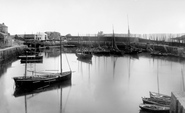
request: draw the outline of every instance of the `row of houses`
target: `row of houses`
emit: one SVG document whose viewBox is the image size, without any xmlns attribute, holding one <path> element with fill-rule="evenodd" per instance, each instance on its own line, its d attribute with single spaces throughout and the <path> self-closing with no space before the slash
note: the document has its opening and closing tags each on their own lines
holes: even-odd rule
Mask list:
<svg viewBox="0 0 185 113">
<path fill-rule="evenodd" d="M 16 37 L 21 38 L 25 40 L 36 40 L 40 41 L 53 40 L 59 40 L 61 36 L 59 32 L 39 32 L 35 34 L 19 34 L 15 35 L 15 38 L 18 38 Z"/>
<path fill-rule="evenodd" d="M 7 26 L 3 23 L 1 24 L 0 25 L 0 48 L 4 48 L 6 47 L 13 46 L 13 45 L 15 41 L 14 39 L 19 38 L 20 40 L 20 38 L 24 40 L 36 40 L 40 41 L 47 40 L 59 40 L 61 36 L 59 32 L 40 32 L 33 34 L 22 34 L 10 35 L 10 33 L 8 33 L 8 26 Z"/>
</svg>

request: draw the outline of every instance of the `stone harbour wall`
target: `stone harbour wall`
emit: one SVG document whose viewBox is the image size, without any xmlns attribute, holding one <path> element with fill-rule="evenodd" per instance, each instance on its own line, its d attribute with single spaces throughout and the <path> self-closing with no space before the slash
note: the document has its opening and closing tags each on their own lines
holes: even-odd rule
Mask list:
<svg viewBox="0 0 185 113">
<path fill-rule="evenodd" d="M 7 47 L 9 48 L 0 49 L 0 61 L 7 60 L 8 59 L 17 57 L 17 56 L 22 54 L 27 47 L 28 46 L 22 45 L 21 46 Z"/>
<path fill-rule="evenodd" d="M 170 109 L 170 113 L 185 113 L 185 107 L 184 109 L 185 105 L 185 92 L 178 93 L 172 92 L 171 95 L 171 102 Z"/>
</svg>

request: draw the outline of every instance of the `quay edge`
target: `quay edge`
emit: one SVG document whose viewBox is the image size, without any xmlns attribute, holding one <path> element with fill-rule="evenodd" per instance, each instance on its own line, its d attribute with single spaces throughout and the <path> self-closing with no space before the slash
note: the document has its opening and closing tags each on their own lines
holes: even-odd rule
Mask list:
<svg viewBox="0 0 185 113">
<path fill-rule="evenodd" d="M 15 46 L 6 48 L 0 49 L 0 62 L 3 61 L 13 58 L 17 57 L 17 56 L 22 54 L 27 47 L 26 45 L 23 45 L 19 46 Z"/>
<path fill-rule="evenodd" d="M 171 95 L 171 102 L 170 109 L 170 113 L 185 113 L 185 92 L 175 93 L 177 92 L 172 92 Z"/>
</svg>

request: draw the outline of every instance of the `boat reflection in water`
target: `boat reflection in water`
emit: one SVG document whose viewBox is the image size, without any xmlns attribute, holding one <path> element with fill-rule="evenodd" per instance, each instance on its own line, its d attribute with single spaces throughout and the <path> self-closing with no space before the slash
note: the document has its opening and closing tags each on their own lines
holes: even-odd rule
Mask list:
<svg viewBox="0 0 185 113">
<path fill-rule="evenodd" d="M 36 94 L 42 93 L 48 91 L 60 89 L 60 110 L 59 108 L 60 113 L 62 113 L 62 89 L 67 87 L 71 86 L 71 80 L 63 82 L 50 85 L 47 86 L 42 88 L 33 90 L 29 90 L 15 89 L 14 94 L 12 94 L 16 97 L 24 96 L 25 106 L 25 113 L 29 112 L 28 111 L 27 102 L 28 97 L 26 96 L 31 95 L 31 97 L 35 95 Z M 52 98 L 51 96 L 50 98 Z"/>
</svg>

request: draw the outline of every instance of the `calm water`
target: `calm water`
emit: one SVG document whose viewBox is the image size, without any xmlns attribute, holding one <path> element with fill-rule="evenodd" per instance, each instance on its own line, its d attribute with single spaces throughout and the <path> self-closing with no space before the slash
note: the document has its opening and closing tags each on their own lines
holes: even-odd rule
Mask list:
<svg viewBox="0 0 185 113">
<path fill-rule="evenodd" d="M 20 60 L 17 60 L 12 63 L 1 64 L 0 71 L 1 71 L 0 82 L 0 112 L 3 113 L 139 113 L 140 111 L 138 105 L 142 102 L 141 97 L 149 97 L 149 91 L 159 92 L 166 94 L 171 95 L 171 92 L 180 92 L 185 90 L 184 85 L 184 62 L 177 59 L 158 57 L 154 58 L 147 55 L 139 55 L 139 58 L 127 56 L 121 57 L 101 57 L 93 56 L 91 63 L 82 62 L 77 60 L 75 54 L 63 54 L 63 71 L 72 69 L 70 70 L 74 71 L 72 77 L 71 85 L 42 92 L 28 95 L 24 95 L 16 97 L 14 95 L 14 82 L 12 78 L 16 76 L 20 76 L 24 75 L 25 71 L 24 64 L 20 64 Z M 42 64 L 28 64 L 28 70 L 36 71 L 41 72 L 55 72 L 60 69 L 59 60 L 59 50 L 49 50 L 45 53 L 44 51 L 42 54 L 44 57 Z M 29 71 L 28 75 L 32 76 L 35 74 L 30 72 Z M 70 68 L 67 63 L 66 57 L 67 57 L 70 65 Z"/>
</svg>

